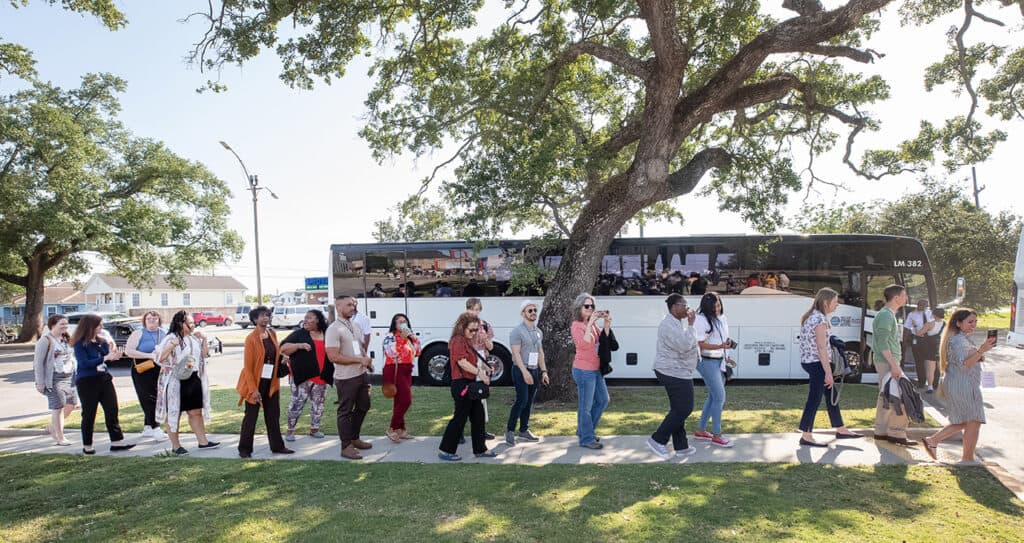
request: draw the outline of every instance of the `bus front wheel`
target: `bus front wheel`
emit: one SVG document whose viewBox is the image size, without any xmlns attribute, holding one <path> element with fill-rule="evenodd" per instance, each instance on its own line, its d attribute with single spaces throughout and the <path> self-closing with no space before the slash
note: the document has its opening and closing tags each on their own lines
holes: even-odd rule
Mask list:
<svg viewBox="0 0 1024 543">
<path fill-rule="evenodd" d="M 422 353 L 419 362 L 419 376 L 423 383 L 433 386 L 445 386 L 450 384 L 451 380 L 451 374 L 449 352 L 446 344 L 436 344 L 428 346 Z"/>
</svg>

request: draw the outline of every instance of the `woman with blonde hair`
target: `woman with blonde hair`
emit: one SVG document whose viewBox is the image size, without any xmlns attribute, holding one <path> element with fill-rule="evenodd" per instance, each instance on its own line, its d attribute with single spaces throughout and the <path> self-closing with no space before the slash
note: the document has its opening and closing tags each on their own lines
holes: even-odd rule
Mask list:
<svg viewBox="0 0 1024 543">
<path fill-rule="evenodd" d="M 986 422 L 983 399 L 980 388 L 981 382 L 981 365 L 985 354 L 995 346 L 997 339 L 992 336 L 976 347 L 970 336 L 976 329 L 978 316 L 974 310 L 967 308 L 958 308 L 952 315 L 942 335 L 939 352 L 939 360 L 942 376 L 938 392 L 945 397 L 948 411 L 949 424 L 930 437 L 923 438 L 921 442 L 933 460 L 937 459 L 936 453 L 938 444 L 958 433 L 963 432 L 962 462 L 973 462 L 981 424 Z"/>
<path fill-rule="evenodd" d="M 611 314 L 605 310 L 596 310 L 596 299 L 588 293 L 580 293 L 573 302 L 573 321 L 571 325 L 571 334 L 575 347 L 575 355 L 572 366 L 572 376 L 577 385 L 578 395 L 577 432 L 580 447 L 602 450 L 603 446 L 596 434 L 596 428 L 609 402 L 609 395 L 605 381 L 600 369 L 598 350 L 601 329 L 595 324 L 599 320 L 603 320 L 603 330 L 609 335 L 611 330 Z"/>
<path fill-rule="evenodd" d="M 838 293 L 830 288 L 822 288 L 817 293 L 810 309 L 802 316 L 799 340 L 801 367 L 809 376 L 809 390 L 799 428 L 802 433 L 799 443 L 803 446 L 824 447 L 828 445 L 814 441 L 813 426 L 820 403 L 826 389 L 832 390 L 834 383 L 830 353 L 829 336 L 830 329 L 827 315 L 835 311 L 839 303 Z M 835 431 L 835 438 L 840 439 L 859 438 L 863 436 L 852 432 L 845 427 L 838 404 L 826 397 L 826 406 L 831 424 Z"/>
<path fill-rule="evenodd" d="M 167 435 L 163 432 L 156 421 L 156 410 L 160 369 L 156 362 L 160 358 L 157 349 L 167 334 L 161 329 L 162 321 L 161 315 L 156 311 L 150 310 L 143 314 L 142 319 L 143 327 L 132 332 L 126 341 L 125 353 L 131 360 L 131 377 L 144 417 L 144 425 L 142 437 L 160 441 L 168 439 Z"/>
</svg>

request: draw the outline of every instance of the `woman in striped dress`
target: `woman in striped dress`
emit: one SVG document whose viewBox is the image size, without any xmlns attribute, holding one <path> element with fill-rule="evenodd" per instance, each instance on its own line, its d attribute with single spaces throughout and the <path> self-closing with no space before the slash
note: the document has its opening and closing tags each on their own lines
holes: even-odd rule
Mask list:
<svg viewBox="0 0 1024 543">
<path fill-rule="evenodd" d="M 939 361 L 943 376 L 940 385 L 940 394 L 944 395 L 947 404 L 949 424 L 929 438 L 922 439 L 922 443 L 930 456 L 936 460 L 936 448 L 939 443 L 962 431 L 963 435 L 962 462 L 973 462 L 981 424 L 985 423 L 984 406 L 980 388 L 981 376 L 980 362 L 984 360 L 984 354 L 995 346 L 997 338 L 989 338 L 976 348 L 969 336 L 976 330 L 978 315 L 973 309 L 961 308 L 954 312 L 942 335 L 940 346 Z"/>
</svg>

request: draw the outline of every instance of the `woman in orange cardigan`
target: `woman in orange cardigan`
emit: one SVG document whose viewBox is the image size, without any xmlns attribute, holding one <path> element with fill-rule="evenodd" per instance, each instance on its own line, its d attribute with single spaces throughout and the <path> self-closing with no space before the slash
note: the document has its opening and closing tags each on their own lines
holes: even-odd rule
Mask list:
<svg viewBox="0 0 1024 543">
<path fill-rule="evenodd" d="M 278 368 L 281 358 L 276 333 L 270 328 L 271 312 L 266 306 L 260 306 L 250 311 L 250 321 L 255 324 L 255 329 L 246 339 L 243 358 L 244 364 L 235 389 L 240 395 L 239 405 L 245 402 L 245 409 L 238 449 L 240 458 L 251 458 L 256 424 L 261 406 L 264 412 L 264 419 L 271 451 L 278 454 L 291 454 L 295 452 L 285 447 L 280 428 L 280 407 L 279 398 L 280 380 L 278 376 Z"/>
</svg>

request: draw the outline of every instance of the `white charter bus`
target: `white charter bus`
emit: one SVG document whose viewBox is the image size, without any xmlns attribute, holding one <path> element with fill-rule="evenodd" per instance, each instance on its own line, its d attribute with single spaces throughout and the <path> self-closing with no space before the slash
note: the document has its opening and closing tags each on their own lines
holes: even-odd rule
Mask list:
<svg viewBox="0 0 1024 543">
<path fill-rule="evenodd" d="M 1024 229 L 1022 229 L 1016 257 L 1015 268 L 1013 280 L 1011 306 L 1011 315 L 1009 332 L 1007 338 L 1007 343 L 1020 347 L 1024 345 L 1024 319 L 1018 314 L 1018 310 L 1024 307 Z"/>
<path fill-rule="evenodd" d="M 893 283 L 907 286 L 912 305 L 922 298 L 935 308 L 936 292 L 928 258 L 920 241 L 911 238 L 876 235 L 712 235 L 667 238 L 617 239 L 609 246 L 593 290 L 599 308 L 611 311 L 620 349 L 613 354 L 611 379 L 651 379 L 657 326 L 667 311 L 663 300 L 671 291 L 683 294 L 692 308 L 698 307 L 701 288 L 721 294 L 732 337 L 739 344 L 731 356 L 739 363 L 732 376 L 741 379 L 807 379 L 799 363 L 798 335 L 800 316 L 810 307 L 815 291 L 825 286 L 840 292 L 840 306 L 831 317 L 833 334 L 844 340 L 855 374 L 848 380 L 857 381 L 874 370 L 869 364 L 871 319 L 882 303 L 882 289 Z M 481 316 L 495 327 L 493 356 L 500 362 L 496 383 L 510 383 L 511 356 L 507 344 L 510 331 L 520 322 L 519 305 L 527 298 L 542 306 L 545 276 L 550 277 L 561 259 L 561 244 L 549 242 L 539 247 L 532 241 L 442 242 L 339 244 L 331 246 L 329 277 L 331 296 L 350 295 L 360 298 L 359 307 L 370 319 L 373 327 L 369 351 L 380 361 L 382 342 L 394 313 L 405 313 L 424 346 L 416 368 L 419 383 L 442 385 L 449 380 L 447 341 L 456 317 L 465 310 L 466 297 L 479 297 L 484 305 Z"/>
</svg>

